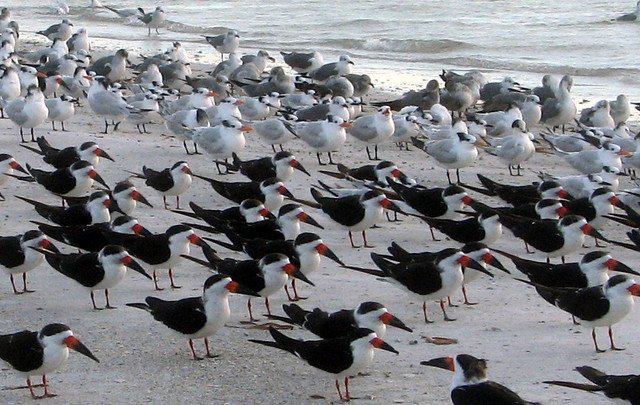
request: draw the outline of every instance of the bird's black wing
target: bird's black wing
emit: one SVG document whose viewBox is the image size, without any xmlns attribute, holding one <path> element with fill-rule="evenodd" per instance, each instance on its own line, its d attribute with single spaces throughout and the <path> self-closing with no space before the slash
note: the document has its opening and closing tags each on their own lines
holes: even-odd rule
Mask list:
<svg viewBox="0 0 640 405">
<path fill-rule="evenodd" d="M 4 335 L 0 335 L 0 358 L 8 363 L 19 372 L 26 372 L 37 369 L 42 365 L 44 355 L 42 347 L 37 338 L 38 332 L 25 331 Z"/>
<path fill-rule="evenodd" d="M 194 297 L 186 298 L 176 301 L 166 301 L 153 297 L 147 297 L 145 300 L 151 309 L 155 319 L 161 322 L 170 328 L 184 334 L 192 334 L 198 332 L 204 325 L 207 319 L 204 310 L 204 304 L 201 297 Z"/>
</svg>

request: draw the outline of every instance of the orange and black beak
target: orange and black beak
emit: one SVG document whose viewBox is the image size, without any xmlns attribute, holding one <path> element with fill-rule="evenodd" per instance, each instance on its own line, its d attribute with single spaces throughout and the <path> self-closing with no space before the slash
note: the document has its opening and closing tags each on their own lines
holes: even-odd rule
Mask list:
<svg viewBox="0 0 640 405">
<path fill-rule="evenodd" d="M 400 207 L 399 207 L 393 202 L 389 199 L 388 198 L 384 198 L 384 199 L 380 201 L 380 205 L 384 208 L 393 211 L 400 213 L 405 214 Z"/>
<path fill-rule="evenodd" d="M 605 241 L 608 241 L 599 231 L 594 228 L 590 224 L 586 224 L 580 227 L 580 228 L 582 232 L 586 235 Z"/>
<path fill-rule="evenodd" d="M 204 240 L 194 233 L 192 234 L 190 234 L 187 238 L 189 241 L 191 243 L 198 246 L 202 247 L 206 246 L 209 247 L 209 246 Z"/>
<path fill-rule="evenodd" d="M 289 161 L 289 165 L 295 169 L 299 170 L 309 176 L 311 176 L 309 172 L 302 166 L 298 160 L 294 159 L 293 159 Z"/>
<path fill-rule="evenodd" d="M 390 313 L 386 312 L 380 316 L 379 319 L 386 325 L 387 325 L 402 329 L 409 332 L 412 332 L 412 329 L 406 326 L 401 320 Z"/>
<path fill-rule="evenodd" d="M 11 161 L 8 165 L 12 168 L 11 169 L 21 172 L 25 174 L 30 175 L 19 163 L 15 161 Z"/>
<path fill-rule="evenodd" d="M 153 278 L 143 269 L 141 265 L 130 256 L 127 255 L 121 259 L 122 264 L 131 269 L 141 274 L 149 279 Z"/>
<path fill-rule="evenodd" d="M 557 209 L 556 210 L 556 214 L 561 218 L 568 214 L 569 212 L 569 211 L 566 207 L 562 206 Z"/>
<path fill-rule="evenodd" d="M 94 152 L 95 155 L 109 160 L 115 162 L 115 160 L 106 152 L 102 149 L 100 148 L 96 148 Z"/>
<path fill-rule="evenodd" d="M 620 262 L 612 258 L 611 258 L 604 263 L 608 270 L 618 272 L 636 275 L 636 276 L 640 276 L 640 274 L 623 263 Z"/>
<path fill-rule="evenodd" d="M 344 266 L 345 265 L 330 248 L 327 247 L 324 243 L 320 243 L 315 248 L 318 253 L 334 261 L 342 266 Z"/>
<path fill-rule="evenodd" d="M 634 284 L 627 289 L 632 295 L 636 296 L 640 296 L 640 285 L 638 284 Z"/>
<path fill-rule="evenodd" d="M 303 273 L 294 265 L 290 263 L 288 263 L 282 267 L 283 271 L 288 275 L 294 278 L 299 279 L 310 285 L 315 286 L 315 284 L 308 279 L 304 273 Z"/>
<path fill-rule="evenodd" d="M 283 185 L 282 185 L 278 187 L 277 191 L 282 195 L 288 198 L 293 199 L 295 198 L 291 192 Z"/>
<path fill-rule="evenodd" d="M 468 256 L 464 255 L 457 260 L 462 267 L 474 269 L 490 276 L 490 277 L 494 277 L 494 275 L 485 268 L 479 263 Z"/>
<path fill-rule="evenodd" d="M 320 229 L 324 229 L 324 227 L 322 226 L 314 219 L 305 212 L 300 212 L 297 216 L 297 218 L 301 221 L 313 226 L 320 228 Z"/>
<path fill-rule="evenodd" d="M 151 232 L 141 225 L 137 223 L 130 228 L 136 234 L 144 236 L 148 236 L 152 234 Z"/>
<path fill-rule="evenodd" d="M 230 281 L 225 287 L 227 290 L 233 293 L 252 296 L 259 296 L 259 294 L 249 288 L 242 285 L 235 281 Z"/>
<path fill-rule="evenodd" d="M 608 199 L 608 200 L 611 204 L 617 207 L 624 209 L 625 205 L 617 196 L 613 196 Z"/>
<path fill-rule="evenodd" d="M 482 260 L 486 263 L 507 273 L 507 274 L 511 274 L 493 254 L 489 252 L 482 254 Z"/>
<path fill-rule="evenodd" d="M 370 342 L 371 343 L 373 347 L 384 350 L 389 351 L 396 354 L 400 354 L 397 350 L 387 343 L 382 339 L 378 337 L 374 337 Z"/>
<path fill-rule="evenodd" d="M 105 187 L 106 187 L 106 189 L 110 190 L 110 188 L 104 180 L 96 171 L 92 169 L 88 172 L 88 176 Z"/>
<path fill-rule="evenodd" d="M 69 336 L 64 339 L 64 344 L 65 343 L 67 347 L 84 355 L 99 363 L 100 362 L 91 352 L 87 347 L 74 336 Z"/>
<path fill-rule="evenodd" d="M 130 197 L 134 200 L 150 207 L 153 207 L 147 199 L 138 191 L 137 190 L 133 190 L 130 194 Z"/>
<path fill-rule="evenodd" d="M 423 365 L 430 366 L 447 370 L 451 371 L 455 371 L 455 365 L 453 357 L 441 357 L 439 358 L 435 358 L 427 361 L 423 361 L 419 364 Z"/>
</svg>

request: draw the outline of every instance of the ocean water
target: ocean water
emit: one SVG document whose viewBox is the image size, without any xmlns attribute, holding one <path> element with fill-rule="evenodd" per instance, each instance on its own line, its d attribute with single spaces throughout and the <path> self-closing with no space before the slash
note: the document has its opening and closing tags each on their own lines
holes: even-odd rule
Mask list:
<svg viewBox="0 0 640 405">
<path fill-rule="evenodd" d="M 69 18 L 79 27 L 86 26 L 96 48 L 107 49 L 121 47 L 147 55 L 167 48 L 172 40 L 179 40 L 201 63 L 219 62 L 219 54 L 203 40 L 202 35 L 221 33 L 232 27 L 241 34 L 241 53 L 253 53 L 263 48 L 276 56 L 279 50 L 320 50 L 328 61 L 334 61 L 341 53 L 349 54 L 355 62 L 355 73 L 370 73 L 384 90 L 403 91 L 413 86 L 421 86 L 443 69 L 480 69 L 496 81 L 509 74 L 524 85 L 536 86 L 544 73 L 575 75 L 574 92 L 578 98 L 614 97 L 621 92 L 640 102 L 640 69 L 635 52 L 640 34 L 640 23 L 614 22 L 613 17 L 635 10 L 635 1 L 567 0 L 562 2 L 534 0 L 448 0 L 414 1 L 407 5 L 379 0 L 328 1 L 310 0 L 272 0 L 268 2 L 221 0 L 164 1 L 157 3 L 105 0 L 101 3 L 118 8 L 144 7 L 150 11 L 159 3 L 165 10 L 169 21 L 159 36 L 147 37 L 147 31 L 139 22 L 123 19 L 110 11 L 89 7 L 90 0 L 69 0 Z M 26 38 L 43 40 L 34 32 L 60 20 L 61 16 L 55 14 L 56 0 L 40 1 L 35 6 L 11 0 L 2 3 L 11 9 Z"/>
</svg>

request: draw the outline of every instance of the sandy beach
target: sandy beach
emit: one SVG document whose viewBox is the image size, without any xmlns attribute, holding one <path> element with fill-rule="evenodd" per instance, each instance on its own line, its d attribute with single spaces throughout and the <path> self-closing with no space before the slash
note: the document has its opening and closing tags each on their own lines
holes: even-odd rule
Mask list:
<svg viewBox="0 0 640 405">
<path fill-rule="evenodd" d="M 26 329 L 37 330 L 51 322 L 65 322 L 100 360 L 99 365 L 73 352 L 65 367 L 49 376 L 51 390 L 61 396 L 45 401 L 49 404 L 139 404 L 143 403 L 292 404 L 338 402 L 332 377 L 313 369 L 290 354 L 251 343 L 247 339 L 269 339 L 268 332 L 240 323 L 248 319 L 245 296 L 231 296 L 232 317 L 227 326 L 210 340 L 218 358 L 193 362 L 186 340 L 152 319 L 148 313 L 124 306 L 130 302 L 141 302 L 148 294 L 168 300 L 200 295 L 209 270 L 185 261 L 174 272 L 181 289 L 154 292 L 152 282 L 130 271 L 123 282 L 111 291 L 111 302 L 117 310 L 94 311 L 88 291 L 44 264 L 29 274 L 29 285 L 36 293 L 14 296 L 7 275 L 0 290 L 0 334 Z M 306 308 L 320 307 L 329 311 L 353 307 L 365 300 L 379 301 L 415 331 L 411 333 L 389 327 L 385 340 L 401 353 L 397 355 L 379 350 L 366 375 L 353 378 L 350 389 L 357 402 L 376 404 L 448 404 L 451 373 L 419 365 L 420 361 L 442 356 L 466 353 L 488 359 L 490 378 L 508 386 L 527 399 L 547 404 L 607 404 L 605 397 L 543 384 L 542 380 L 582 380 L 574 367 L 586 364 L 614 374 L 637 373 L 634 353 L 640 346 L 634 334 L 639 317 L 637 310 L 614 328 L 616 343 L 627 351 L 595 354 L 588 329 L 572 324 L 570 316 L 542 300 L 532 288 L 495 269 L 495 279 L 484 277 L 468 286 L 469 298 L 480 304 L 447 309 L 456 322 L 444 322 L 436 302 L 428 303 L 429 317 L 437 322 L 425 325 L 420 303 L 393 286 L 367 275 L 344 269 L 324 257 L 321 270 L 309 276 L 317 287 L 301 286 L 301 295 L 310 297 L 298 304 Z M 96 169 L 110 186 L 129 176 L 124 170 L 140 171 L 144 164 L 158 170 L 185 159 L 195 173 L 228 181 L 245 180 L 240 174 L 219 177 L 209 157 L 185 155 L 181 142 L 173 138 L 162 124 L 147 126 L 152 133 L 141 136 L 132 124 L 124 122 L 117 133 L 101 134 L 103 121 L 89 110 L 86 103 L 66 125 L 70 132 L 51 131 L 49 123 L 36 129 L 36 136 L 44 135 L 53 146 L 75 145 L 87 141 L 95 141 L 117 161 L 102 160 Z M 436 250 L 460 245 L 439 235 L 442 241 L 432 242 L 427 226 L 416 218 L 403 218 L 401 223 L 384 223 L 367 233 L 375 249 L 350 248 L 346 231 L 341 230 L 317 209 L 305 209 L 326 228 L 321 230 L 302 224 L 303 231 L 317 232 L 346 264 L 371 267 L 370 252 L 383 253 L 392 240 L 411 251 Z M 18 195 L 56 205 L 59 199 L 42 191 L 38 185 L 11 180 L 0 190 L 8 199 L 0 203 L 0 235 L 14 235 L 34 228 L 29 220 L 41 220 L 31 207 L 13 197 Z M 482 152 L 474 168 L 462 170 L 462 181 L 477 185 L 476 172 L 505 183 L 521 183 L 537 180 L 534 170 L 562 175 L 576 174 L 565 162 L 551 154 L 536 154 L 525 166 L 524 178 L 511 178 L 498 159 Z M 394 144 L 381 145 L 380 156 L 397 164 L 409 176 L 429 187 L 446 185 L 445 172 L 420 150 L 400 151 Z M 340 183 L 319 173 L 316 157 L 296 140 L 287 145 L 313 177 L 298 172 L 285 184 L 296 197 L 310 199 L 309 186 L 320 179 L 334 185 Z M 155 208 L 138 207 L 134 214 L 150 231 L 160 232 L 185 218 L 162 208 L 162 198 L 140 180 L 132 180 Z M 35 154 L 20 147 L 18 129 L 8 120 L 0 120 L 0 152 L 12 154 L 21 164 L 50 170 Z M 190 200 L 209 208 L 225 208 L 231 204 L 216 194 L 206 182 L 195 179 L 191 188 L 180 200 L 184 208 Z M 17 404 L 32 402 L 26 389 L 9 389 L 25 384 L 21 376 L 3 366 L 0 403 Z M 368 163 L 363 144 L 349 137 L 344 149 L 334 155 L 334 160 L 352 167 Z M 526 255 L 522 243 L 506 231 L 494 247 L 535 260 L 544 260 L 542 255 Z M 271 149 L 249 133 L 242 159 L 271 155 Z M 611 246 L 607 248 L 615 258 L 634 268 L 637 253 Z M 603 233 L 614 240 L 627 240 L 622 226 L 610 223 Z M 280 315 L 287 296 L 282 292 L 270 297 L 273 312 Z M 457 339 L 454 345 L 437 345 L 427 342 L 433 336 Z M 296 328 L 283 333 L 305 339 L 316 339 L 312 334 Z M 577 262 L 583 254 L 592 250 L 593 241 L 587 240 L 588 247 L 566 258 Z M 381 87 L 372 99 L 385 99 L 393 89 Z M 608 347 L 606 328 L 598 330 L 599 345 Z M 263 299 L 253 299 L 255 314 L 264 314 Z M 472 196 L 493 206 L 500 202 L 471 192 Z M 521 276 L 508 259 L 499 257 L 514 276 Z M 222 257 L 244 257 L 221 248 L 219 252 Z M 168 286 L 166 271 L 159 272 L 161 286 Z M 104 305 L 101 291 L 96 294 L 98 305 Z M 204 350 L 201 339 L 195 343 L 200 354 Z M 460 292 L 451 299 L 461 305 Z M 627 178 L 620 189 L 633 185 Z M 197 246 L 191 254 L 203 257 Z M 73 249 L 56 243 L 66 253 Z M 259 324 L 269 321 L 261 315 Z M 176 200 L 168 199 L 173 209 Z"/>
</svg>

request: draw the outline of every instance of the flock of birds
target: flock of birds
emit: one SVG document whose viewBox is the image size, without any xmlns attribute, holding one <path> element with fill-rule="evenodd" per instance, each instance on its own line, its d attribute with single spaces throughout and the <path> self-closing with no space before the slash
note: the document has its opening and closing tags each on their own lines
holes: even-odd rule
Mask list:
<svg viewBox="0 0 640 405">
<path fill-rule="evenodd" d="M 571 95 L 572 77 L 544 76 L 541 86 L 529 90 L 509 77 L 490 83 L 479 70 L 462 74 L 446 71 L 437 79 L 392 101 L 366 102 L 374 86 L 370 76 L 352 73 L 354 63 L 347 54 L 328 64 L 319 52 L 281 52 L 285 64 L 266 68 L 277 61 L 265 50 L 239 58 L 240 35 L 234 30 L 204 39 L 222 55 L 222 61 L 204 77 L 193 77 L 188 54 L 180 43 L 133 66 L 125 49 L 93 61 L 87 29 L 76 30 L 69 19 L 38 32 L 53 43 L 47 48 L 17 51 L 19 30 L 6 7 L 0 14 L 0 108 L 19 131 L 28 161 L 41 156 L 41 165 L 21 165 L 10 154 L 0 154 L 0 185 L 13 180 L 61 199 L 62 204 L 51 205 L 19 195 L 7 196 L 34 207 L 33 229 L 17 236 L 0 236 L 0 265 L 9 275 L 15 297 L 28 292 L 27 273 L 44 263 L 89 290 L 93 308 L 98 310 L 94 291 L 104 291 L 106 308 L 112 308 L 108 291 L 121 283 L 128 268 L 152 280 L 160 292 L 157 270 L 168 269 L 171 288 L 178 288 L 172 269 L 188 260 L 215 272 L 204 281 L 203 296 L 171 301 L 152 296 L 126 305 L 149 312 L 152 317 L 188 340 L 193 359 L 200 360 L 193 341 L 203 338 L 207 357 L 213 357 L 207 340 L 230 320 L 229 293 L 248 295 L 249 322 L 254 322 L 251 297 L 264 297 L 271 340 L 250 339 L 255 343 L 288 351 L 334 378 L 340 399 L 350 400 L 349 379 L 371 365 L 375 348 L 398 353 L 384 338 L 387 326 L 413 331 L 379 302 L 365 302 L 331 314 L 319 308 L 308 310 L 294 303 L 283 305 L 284 316 L 272 314 L 269 297 L 284 289 L 290 301 L 300 301 L 296 281 L 314 285 L 311 274 L 320 268 L 322 255 L 343 267 L 389 281 L 421 303 L 425 322 L 430 324 L 426 302 L 438 301 L 445 321 L 453 321 L 446 312 L 447 298 L 460 289 L 468 306 L 467 285 L 483 275 L 494 277 L 488 266 L 510 273 L 494 254 L 508 258 L 525 277 L 514 278 L 535 288 L 541 297 L 592 330 L 595 350 L 600 353 L 595 328 L 608 327 L 611 350 L 617 350 L 611 327 L 629 315 L 640 287 L 630 276 L 640 274 L 601 250 L 590 251 L 578 262 L 565 264 L 564 257 L 580 250 L 587 236 L 639 252 L 640 230 L 627 233 L 632 243 L 610 240 L 603 231 L 610 220 L 634 228 L 640 227 L 640 188 L 619 190 L 620 178 L 640 167 L 636 136 L 626 126 L 633 107 L 625 95 L 584 108 L 579 115 Z M 204 153 L 215 162 L 219 175 L 215 178 L 191 170 L 186 160 L 156 169 L 145 166 L 111 188 L 96 170 L 101 159 L 115 160 L 92 140 L 63 148 L 35 134 L 46 121 L 64 125 L 75 113 L 103 118 L 106 133 L 118 130 L 123 122 L 134 124 L 141 134 L 160 122 L 183 144 L 187 156 Z M 438 230 L 458 246 L 435 251 L 410 252 L 393 241 L 387 253 L 370 253 L 376 269 L 345 264 L 315 232 L 301 232 L 301 223 L 324 229 L 303 207 L 319 209 L 335 226 L 347 230 L 352 247 L 357 248 L 352 233 L 361 231 L 364 247 L 369 247 L 366 231 L 399 216 L 414 216 L 428 225 L 434 241 Z M 0 336 L 0 358 L 25 376 L 32 397 L 37 399 L 30 376 L 42 376 L 45 397 L 52 397 L 46 376 L 66 362 L 69 348 L 98 361 L 65 324 L 51 323 L 38 332 L 24 331 Z M 455 372 L 450 394 L 454 404 L 526 404 L 514 391 L 487 378 L 485 360 L 466 354 L 421 362 Z M 477 173 L 481 186 L 461 182 L 460 169 L 473 168 L 480 151 L 493 156 L 515 177 L 535 153 L 556 154 L 580 174 L 562 177 L 539 172 L 540 181 L 532 184 L 503 184 Z M 378 160 L 378 145 L 391 143 L 416 152 L 446 170 L 447 184 L 437 188 L 420 185 L 390 161 Z M 640 404 L 639 376 L 615 376 L 584 366 L 576 369 L 593 384 L 553 381 L 547 383 L 591 391 L 600 391 L 618 403 Z M 177 198 L 173 212 L 187 218 L 162 233 L 153 234 L 132 217 L 139 203 L 152 206 L 134 184 L 137 178 L 161 195 L 168 211 L 167 197 Z M 223 210 L 190 202 L 188 210 L 179 203 L 197 180 L 234 204 Z M 539 263 L 497 248 L 504 228 L 548 258 Z M 363 145 L 372 164 L 352 168 L 333 161 L 350 136 Z M 107 8 L 122 17 L 137 16 L 150 30 L 161 28 L 166 18 L 161 6 L 152 11 Z M 274 149 L 272 156 L 250 160 L 241 159 L 250 130 Z M 284 184 L 297 172 L 314 178 L 310 200 L 295 197 Z M 311 174 L 287 148 L 292 142 L 317 155 L 318 166 L 337 165 Z M 294 340 L 273 326 L 296 325 L 318 336 L 320 340 Z M 212 245 L 249 256 L 240 261 L 215 250 Z M 221 175 L 240 172 L 248 181 L 226 182 Z M 201 248 L 204 258 L 191 256 L 190 244 Z M 327 185 L 327 178 L 342 180 L 342 186 Z M 80 252 L 65 254 L 62 244 Z M 22 274 L 21 290 L 13 277 Z M 550 258 L 562 258 L 562 264 L 551 264 Z M 33 145 L 24 138 L 28 128 Z"/>
</svg>

